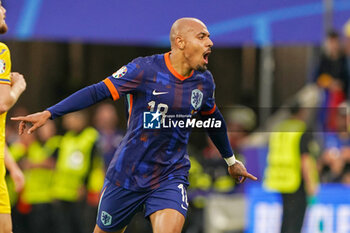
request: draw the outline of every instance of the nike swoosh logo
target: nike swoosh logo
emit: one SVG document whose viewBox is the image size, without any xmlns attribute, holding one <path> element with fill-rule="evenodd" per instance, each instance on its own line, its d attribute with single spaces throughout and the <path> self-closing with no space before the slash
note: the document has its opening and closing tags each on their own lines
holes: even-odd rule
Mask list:
<svg viewBox="0 0 350 233">
<path fill-rule="evenodd" d="M 7 49 L 2 49 L 0 53 L 0 55 L 4 53 L 6 50 Z"/>
<path fill-rule="evenodd" d="M 169 92 L 156 92 L 156 90 L 153 90 L 152 94 L 155 95 L 159 95 L 166 94 Z"/>
</svg>

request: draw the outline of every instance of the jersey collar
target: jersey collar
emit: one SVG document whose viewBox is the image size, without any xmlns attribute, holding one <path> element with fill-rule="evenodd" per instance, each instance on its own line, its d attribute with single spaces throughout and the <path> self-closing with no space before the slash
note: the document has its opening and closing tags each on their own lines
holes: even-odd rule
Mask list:
<svg viewBox="0 0 350 233">
<path fill-rule="evenodd" d="M 170 59 L 170 53 L 172 52 L 169 52 L 164 54 L 165 63 L 169 71 L 177 78 L 182 81 L 183 81 L 193 76 L 194 71 L 192 71 L 190 75 L 185 77 L 185 76 L 180 75 L 173 67 L 171 64 Z"/>
</svg>

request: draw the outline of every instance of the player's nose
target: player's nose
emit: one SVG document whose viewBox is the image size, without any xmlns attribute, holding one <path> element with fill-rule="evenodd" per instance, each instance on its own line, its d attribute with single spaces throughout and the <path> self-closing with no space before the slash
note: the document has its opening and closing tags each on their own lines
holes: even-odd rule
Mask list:
<svg viewBox="0 0 350 233">
<path fill-rule="evenodd" d="M 209 48 L 213 46 L 213 43 L 211 39 L 209 37 L 208 40 L 207 45 Z"/>
</svg>

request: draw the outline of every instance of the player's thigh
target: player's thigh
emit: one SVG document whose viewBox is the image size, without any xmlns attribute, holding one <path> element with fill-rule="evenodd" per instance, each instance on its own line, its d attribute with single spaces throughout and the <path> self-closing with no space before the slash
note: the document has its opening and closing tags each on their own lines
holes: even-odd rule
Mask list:
<svg viewBox="0 0 350 233">
<path fill-rule="evenodd" d="M 12 226 L 11 215 L 9 214 L 0 213 L 0 233 L 11 233 L 12 231 Z"/>
<path fill-rule="evenodd" d="M 95 226 L 94 233 L 111 233 L 111 232 L 108 232 L 104 231 L 98 227 L 97 223 Z M 126 228 L 125 226 L 123 229 L 112 232 L 112 233 L 120 233 L 124 233 L 124 232 Z"/>
<path fill-rule="evenodd" d="M 148 198 L 145 203 L 145 216 L 148 217 L 149 216 L 151 221 L 154 233 L 180 233 L 184 223 L 187 212 L 188 206 L 187 196 L 186 185 L 180 182 L 175 182 L 177 183 L 168 184 L 161 187 L 154 191 Z"/>
<path fill-rule="evenodd" d="M 185 220 L 185 216 L 176 210 L 172 209 L 164 209 L 162 210 L 156 211 L 156 212 L 150 215 L 150 220 L 152 225 L 153 231 L 153 233 L 181 233 Z"/>
</svg>

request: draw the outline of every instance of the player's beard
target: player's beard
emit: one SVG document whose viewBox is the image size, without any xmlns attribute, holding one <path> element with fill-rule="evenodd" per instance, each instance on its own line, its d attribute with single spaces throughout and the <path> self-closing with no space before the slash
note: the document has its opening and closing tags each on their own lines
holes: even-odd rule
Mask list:
<svg viewBox="0 0 350 233">
<path fill-rule="evenodd" d="M 5 23 L 3 23 L 0 27 L 0 34 L 3 34 L 7 32 L 8 28 L 7 24 Z"/>
<path fill-rule="evenodd" d="M 204 72 L 207 70 L 207 66 L 206 65 L 200 66 L 202 65 L 198 65 L 196 68 L 197 71 Z"/>
</svg>

